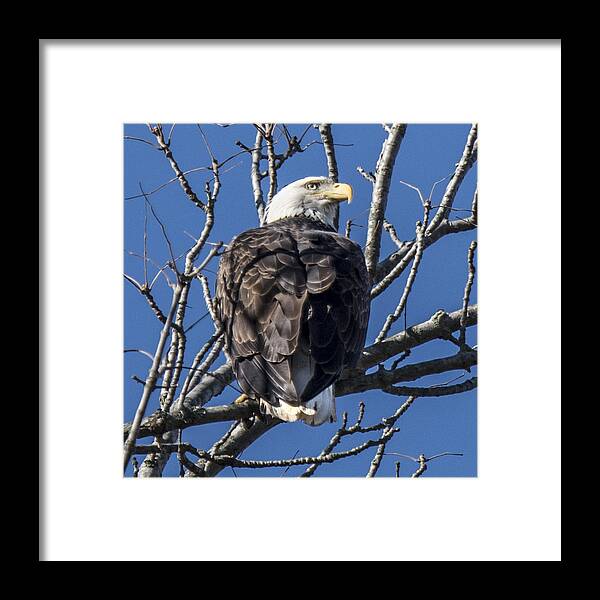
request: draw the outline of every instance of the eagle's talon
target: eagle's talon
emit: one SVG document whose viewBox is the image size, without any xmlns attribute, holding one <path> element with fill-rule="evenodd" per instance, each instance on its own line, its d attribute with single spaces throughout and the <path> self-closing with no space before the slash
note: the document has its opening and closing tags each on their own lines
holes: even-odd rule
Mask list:
<svg viewBox="0 0 600 600">
<path fill-rule="evenodd" d="M 239 397 L 235 399 L 233 403 L 236 404 L 242 404 L 249 400 L 249 397 L 244 393 L 242 393 Z"/>
</svg>

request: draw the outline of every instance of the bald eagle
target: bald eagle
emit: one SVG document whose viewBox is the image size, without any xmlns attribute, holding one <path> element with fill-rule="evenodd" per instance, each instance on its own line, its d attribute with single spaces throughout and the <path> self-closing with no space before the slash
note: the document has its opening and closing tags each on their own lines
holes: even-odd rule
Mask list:
<svg viewBox="0 0 600 600">
<path fill-rule="evenodd" d="M 369 316 L 369 278 L 360 246 L 335 231 L 334 218 L 338 204 L 352 199 L 352 187 L 325 177 L 307 177 L 286 186 L 273 197 L 266 209 L 264 226 L 246 231 L 234 238 L 221 258 L 217 275 L 215 310 L 225 335 L 225 351 L 231 362 L 237 380 L 245 395 L 259 402 L 262 412 L 285 421 L 301 421 L 314 426 L 336 420 L 334 385 L 344 368 L 355 366 L 363 348 Z"/>
</svg>

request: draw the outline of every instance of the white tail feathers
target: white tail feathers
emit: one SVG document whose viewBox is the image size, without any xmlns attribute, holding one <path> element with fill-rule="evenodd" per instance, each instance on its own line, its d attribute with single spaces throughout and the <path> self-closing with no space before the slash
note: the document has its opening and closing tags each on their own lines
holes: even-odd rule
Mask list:
<svg viewBox="0 0 600 600">
<path fill-rule="evenodd" d="M 261 399 L 260 404 L 262 409 L 265 413 L 278 418 L 284 421 L 293 422 L 300 420 L 311 426 L 318 426 L 326 422 L 335 422 L 337 418 L 336 414 L 335 399 L 333 386 L 330 386 L 312 399 L 304 404 L 299 406 L 293 406 L 282 401 L 279 406 L 274 406 Z"/>
</svg>

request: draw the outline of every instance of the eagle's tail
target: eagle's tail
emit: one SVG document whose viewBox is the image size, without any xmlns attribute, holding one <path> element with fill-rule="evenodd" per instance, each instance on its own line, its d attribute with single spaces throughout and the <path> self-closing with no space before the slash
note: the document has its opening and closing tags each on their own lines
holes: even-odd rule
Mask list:
<svg viewBox="0 0 600 600">
<path fill-rule="evenodd" d="M 337 418 L 336 413 L 334 389 L 331 385 L 313 398 L 305 403 L 297 406 L 294 406 L 281 401 L 279 406 L 274 406 L 265 401 L 260 400 L 261 409 L 267 414 L 288 422 L 294 422 L 300 420 L 311 426 L 318 426 L 326 422 L 335 422 Z"/>
</svg>

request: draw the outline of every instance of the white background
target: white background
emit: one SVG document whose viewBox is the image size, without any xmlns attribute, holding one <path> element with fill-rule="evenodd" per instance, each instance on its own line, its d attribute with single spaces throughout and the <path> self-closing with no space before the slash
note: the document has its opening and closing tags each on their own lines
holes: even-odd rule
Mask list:
<svg viewBox="0 0 600 600">
<path fill-rule="evenodd" d="M 560 560 L 560 44 L 430 44 L 418 43 L 340 44 L 78 43 L 44 42 L 42 46 L 44 186 L 41 191 L 45 230 L 42 263 L 45 278 L 43 347 L 45 367 L 42 399 L 44 426 L 42 456 L 44 560 L 59 560 Z M 479 122 L 480 198 L 479 295 L 480 306 L 479 475 L 478 479 L 293 479 L 139 480 L 122 478 L 122 123 L 143 122 Z M 520 218 L 502 219 L 507 206 L 519 210 Z M 335 88 L 335 93 L 309 93 L 314 86 Z"/>
</svg>

